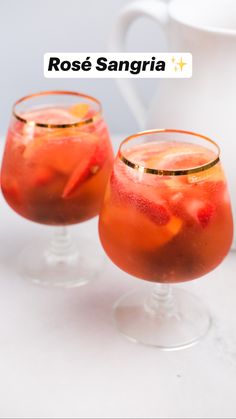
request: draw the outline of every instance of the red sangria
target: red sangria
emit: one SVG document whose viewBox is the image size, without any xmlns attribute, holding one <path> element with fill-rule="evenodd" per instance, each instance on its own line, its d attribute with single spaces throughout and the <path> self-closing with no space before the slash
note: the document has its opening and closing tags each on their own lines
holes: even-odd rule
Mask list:
<svg viewBox="0 0 236 419">
<path fill-rule="evenodd" d="M 67 232 L 65 226 L 88 220 L 98 214 L 102 201 L 106 183 L 113 161 L 113 154 L 107 127 L 102 117 L 100 103 L 93 98 L 76 92 L 45 92 L 23 98 L 14 105 L 13 114 L 8 133 L 2 167 L 2 191 L 7 202 L 17 213 L 30 220 L 38 223 L 62 227 L 61 232 L 61 245 L 57 234 L 57 243 L 53 242 L 54 251 L 59 245 L 58 253 L 55 257 L 57 267 L 59 262 L 64 266 L 67 258 L 62 248 L 62 241 L 66 250 L 70 252 Z M 68 280 L 68 268 L 66 277 L 60 279 L 59 283 L 74 285 L 80 284 L 79 269 L 76 275 L 78 279 L 74 279 L 75 269 L 73 265 L 73 281 Z M 33 278 L 37 278 L 37 272 L 32 273 Z M 48 282 L 52 281 L 49 272 Z"/>
<path fill-rule="evenodd" d="M 232 242 L 233 226 L 230 201 L 224 173 L 219 158 L 219 150 L 217 145 L 205 137 L 191 133 L 171 130 L 147 131 L 133 136 L 122 142 L 107 188 L 101 213 L 99 226 L 101 242 L 107 254 L 118 267 L 135 277 L 158 283 L 152 294 L 146 298 L 143 293 L 134 294 L 124 299 L 117 308 L 116 317 L 120 329 L 129 336 L 140 341 L 162 347 L 185 345 L 197 339 L 188 331 L 182 342 L 180 336 L 173 342 L 171 338 L 161 340 L 156 323 L 160 322 L 159 315 L 175 320 L 179 315 L 179 324 L 183 318 L 181 304 L 188 304 L 189 299 L 182 296 L 181 292 L 177 290 L 176 305 L 169 284 L 187 281 L 203 276 L 220 264 L 229 251 Z M 142 329 L 141 324 L 145 324 L 146 313 L 150 314 L 152 327 L 156 330 L 155 336 L 146 337 L 150 323 Z M 190 318 L 197 303 L 192 300 L 188 313 L 183 313 Z M 207 317 L 199 330 L 204 330 L 209 322 Z M 140 331 L 136 322 L 140 322 Z M 162 311 L 165 305 L 166 314 Z"/>
</svg>

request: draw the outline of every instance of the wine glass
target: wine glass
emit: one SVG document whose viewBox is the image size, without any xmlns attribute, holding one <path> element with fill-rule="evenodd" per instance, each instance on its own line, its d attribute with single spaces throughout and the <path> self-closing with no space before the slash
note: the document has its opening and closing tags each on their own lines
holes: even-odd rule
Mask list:
<svg viewBox="0 0 236 419">
<path fill-rule="evenodd" d="M 35 222 L 51 226 L 57 226 L 51 243 L 47 246 L 39 242 L 35 243 L 26 248 L 20 256 L 20 264 L 19 268 L 22 275 L 37 283 L 58 286 L 72 287 L 81 285 L 93 278 L 100 267 L 101 261 L 94 244 L 82 238 L 76 244 L 72 239 L 66 226 L 83 222 L 97 215 L 101 205 L 107 179 L 113 163 L 113 153 L 107 128 L 102 116 L 101 104 L 97 99 L 81 93 L 66 91 L 46 91 L 24 97 L 17 101 L 14 105 L 3 158 L 1 180 L 3 195 L 10 206 L 23 217 Z"/>
<path fill-rule="evenodd" d="M 158 347 L 165 350 L 178 349 L 192 345 L 205 335 L 211 324 L 209 312 L 195 295 L 170 285 L 201 277 L 216 268 L 228 253 L 232 241 L 233 225 L 230 201 L 224 174 L 220 161 L 218 145 L 207 137 L 190 132 L 170 129 L 144 131 L 129 137 L 121 143 L 107 188 L 102 209 L 100 214 L 99 227 L 100 239 L 106 253 L 115 264 L 130 275 L 157 284 L 151 289 L 139 289 L 122 297 L 115 305 L 114 314 L 116 324 L 121 333 L 133 341 Z"/>
</svg>

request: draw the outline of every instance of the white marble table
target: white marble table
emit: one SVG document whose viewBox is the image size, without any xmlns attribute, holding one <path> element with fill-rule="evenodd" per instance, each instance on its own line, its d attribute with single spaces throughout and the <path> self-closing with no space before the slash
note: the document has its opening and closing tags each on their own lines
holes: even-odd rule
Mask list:
<svg viewBox="0 0 236 419">
<path fill-rule="evenodd" d="M 107 259 L 103 270 L 95 282 L 81 288 L 68 290 L 38 287 L 19 278 L 16 269 L 16 254 L 30 240 L 50 236 L 50 229 L 28 222 L 9 209 L 1 196 L 0 209 L 0 234 L 1 238 L 0 255 L 0 418 L 214 418 L 236 418 L 236 253 L 230 253 L 223 265 L 203 279 L 183 286 L 201 296 L 210 309 L 214 320 L 213 327 L 207 337 L 194 347 L 176 352 L 162 352 L 156 349 L 133 344 L 121 337 L 113 327 L 111 315 L 112 304 L 121 294 L 134 287 L 146 287 L 145 283 L 133 279 L 119 270 Z M 97 219 L 72 228 L 75 235 L 86 235 L 97 242 Z"/>
</svg>

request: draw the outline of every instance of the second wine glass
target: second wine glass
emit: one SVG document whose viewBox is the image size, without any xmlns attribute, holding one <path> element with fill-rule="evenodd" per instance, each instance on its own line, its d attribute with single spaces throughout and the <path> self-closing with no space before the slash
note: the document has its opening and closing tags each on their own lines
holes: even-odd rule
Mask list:
<svg viewBox="0 0 236 419">
<path fill-rule="evenodd" d="M 101 241 L 106 253 L 116 265 L 129 274 L 156 284 L 150 291 L 148 287 L 131 293 L 121 298 L 116 304 L 114 313 L 116 324 L 122 333 L 134 341 L 168 350 L 182 348 L 196 343 L 207 331 L 210 325 L 210 317 L 207 310 L 199 299 L 193 295 L 169 284 L 192 280 L 208 273 L 221 263 L 229 250 L 232 241 L 233 227 L 231 208 L 226 182 L 219 158 L 219 149 L 216 143 L 201 135 L 179 130 L 153 130 L 130 136 L 121 144 L 109 182 L 100 216 L 99 228 Z"/>
</svg>

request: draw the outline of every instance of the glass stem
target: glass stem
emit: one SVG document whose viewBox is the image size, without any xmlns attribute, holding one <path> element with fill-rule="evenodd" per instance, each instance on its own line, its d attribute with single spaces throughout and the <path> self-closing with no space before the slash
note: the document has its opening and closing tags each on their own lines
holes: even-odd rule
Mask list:
<svg viewBox="0 0 236 419">
<path fill-rule="evenodd" d="M 71 236 L 67 228 L 63 226 L 64 227 L 58 227 L 55 229 L 53 237 L 45 253 L 46 259 L 49 265 L 56 264 L 64 264 L 71 263 L 76 260 L 78 256 L 78 252 L 75 246 Z"/>
<path fill-rule="evenodd" d="M 171 317 L 178 317 L 177 306 L 176 308 L 175 299 L 173 295 L 172 288 L 169 284 L 156 284 L 152 289 L 151 293 L 146 300 L 144 305 L 145 311 L 149 314 L 153 316 L 162 318 Z"/>
</svg>

